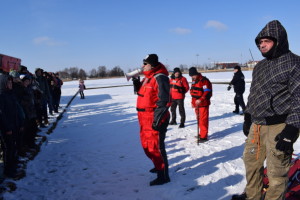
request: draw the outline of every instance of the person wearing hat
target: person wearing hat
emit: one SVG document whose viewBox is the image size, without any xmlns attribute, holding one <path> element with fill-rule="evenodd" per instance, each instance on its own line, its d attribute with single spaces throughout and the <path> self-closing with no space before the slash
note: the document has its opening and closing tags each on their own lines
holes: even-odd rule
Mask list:
<svg viewBox="0 0 300 200">
<path fill-rule="evenodd" d="M 21 108 L 13 91 L 13 77 L 9 76 L 5 85 L 5 90 L 0 96 L 0 118 L 2 122 L 0 127 L 1 137 L 0 136 L 1 142 L 1 146 L 3 153 L 4 168 L 3 172 L 5 176 L 11 178 L 15 178 L 19 175 L 17 172 L 17 160 L 18 162 L 17 153 L 17 148 L 16 144 L 22 128 L 23 127 L 24 117 L 22 108 Z"/>
<path fill-rule="evenodd" d="M 202 143 L 207 141 L 208 139 L 209 117 L 209 111 L 210 99 L 212 96 L 212 85 L 209 79 L 205 77 L 200 73 L 199 73 L 195 67 L 191 67 L 189 70 L 189 74 L 192 78 L 192 84 L 190 89 L 190 93 L 192 97 L 192 103 L 191 101 L 192 106 L 195 110 L 197 120 L 199 127 L 197 127 L 199 130 L 198 143 Z"/>
<path fill-rule="evenodd" d="M 145 77 L 141 82 L 138 78 L 133 78 L 133 83 L 137 91 L 137 104 L 138 118 L 140 126 L 140 137 L 143 149 L 148 158 L 153 162 L 154 168 L 149 171 L 152 173 L 157 173 L 157 178 L 150 182 L 150 186 L 161 185 L 170 182 L 170 179 L 168 169 L 168 163 L 164 140 L 165 140 L 167 129 L 169 123 L 170 115 L 168 109 L 170 105 L 170 87 L 167 68 L 163 64 L 158 61 L 158 56 L 155 54 L 149 54 L 143 61 L 143 73 Z"/>
<path fill-rule="evenodd" d="M 261 60 L 255 67 L 252 74 L 252 81 L 244 118 L 243 132 L 247 137 L 243 154 L 243 158 L 245 166 L 247 183 L 243 199 L 252 200 L 261 199 L 262 195 L 264 174 L 263 171 L 265 162 L 267 169 L 267 174 L 269 181 L 268 187 L 264 199 L 269 200 L 274 200 L 285 199 L 285 195 L 288 183 L 288 173 L 290 169 L 293 151 L 293 146 L 299 137 L 300 121 L 300 56 L 296 55 L 290 51 L 288 39 L 286 30 L 278 20 L 273 20 L 268 23 L 260 32 L 255 39 L 255 42 L 262 55 L 265 59 Z M 242 199 L 241 195 L 231 199 Z"/>
<path fill-rule="evenodd" d="M 38 83 L 40 90 L 43 92 L 42 95 L 41 101 L 42 111 L 41 115 L 42 113 L 43 122 L 41 121 L 38 123 L 43 124 L 49 124 L 48 119 L 47 103 L 48 101 L 51 97 L 49 86 L 47 79 L 43 76 L 43 69 L 39 68 L 38 68 L 35 70 L 36 80 Z"/>
<path fill-rule="evenodd" d="M 241 67 L 239 66 L 235 66 L 234 69 L 234 74 L 233 78 L 230 83 L 227 89 L 229 91 L 233 84 L 235 94 L 234 101 L 235 105 L 235 109 L 232 113 L 239 114 L 239 107 L 241 106 L 243 112 L 241 113 L 243 114 L 245 110 L 245 105 L 243 97 L 243 93 L 245 92 L 245 79 L 244 75 L 241 70 Z"/>
<path fill-rule="evenodd" d="M 23 145 L 23 149 L 22 151 L 30 149 L 36 149 L 37 147 L 35 143 L 35 138 L 37 131 L 37 125 L 36 121 L 37 117 L 37 112 L 34 101 L 34 92 L 31 86 L 32 77 L 28 74 L 25 75 L 21 73 L 20 78 L 22 82 L 23 90 L 21 94 L 21 97 L 20 104 L 22 107 L 25 115 L 25 119 L 23 135 L 23 142 L 22 147 Z"/>
<path fill-rule="evenodd" d="M 170 83 L 170 93 L 172 101 L 171 108 L 172 118 L 170 124 L 171 125 L 177 125 L 176 118 L 176 109 L 178 104 L 179 109 L 179 113 L 181 117 L 179 128 L 183 128 L 185 127 L 184 123 L 186 118 L 184 104 L 185 95 L 188 91 L 189 89 L 189 85 L 187 80 L 183 75 L 182 77 L 182 73 L 179 68 L 174 68 L 173 73 L 171 76 Z"/>
<path fill-rule="evenodd" d="M 22 65 L 20 67 L 20 74 L 28 74 L 29 73 L 27 67 Z"/>
</svg>

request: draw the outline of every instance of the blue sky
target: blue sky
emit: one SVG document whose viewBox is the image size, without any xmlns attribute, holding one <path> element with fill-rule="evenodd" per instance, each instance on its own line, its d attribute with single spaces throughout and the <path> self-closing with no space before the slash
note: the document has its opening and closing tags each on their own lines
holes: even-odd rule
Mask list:
<svg viewBox="0 0 300 200">
<path fill-rule="evenodd" d="M 83 68 L 88 72 L 93 68 L 104 65 L 109 69 L 119 65 L 125 72 L 129 69 L 135 69 L 141 66 L 143 58 L 149 53 L 156 53 L 162 63 L 169 65 L 170 70 L 182 64 L 190 66 L 198 62 L 199 65 L 212 62 L 229 61 L 245 62 L 251 60 L 250 49 L 255 60 L 263 59 L 254 43 L 254 38 L 267 22 L 276 19 L 280 21 L 287 30 L 291 50 L 296 54 L 300 55 L 300 16 L 299 11 L 300 1 L 296 0 L 283 1 L 279 0 L 247 0 L 159 0 L 76 0 L 0 0 L 1 9 L 0 28 L 0 53 L 17 57 L 22 59 L 22 64 L 27 66 L 32 71 L 39 66 L 47 71 L 57 71 L 71 67 Z"/>
</svg>

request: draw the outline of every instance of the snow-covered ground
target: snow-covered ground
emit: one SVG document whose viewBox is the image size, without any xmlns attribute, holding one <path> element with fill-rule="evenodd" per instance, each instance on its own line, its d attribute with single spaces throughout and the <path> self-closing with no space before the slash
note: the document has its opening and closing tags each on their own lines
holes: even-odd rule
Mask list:
<svg viewBox="0 0 300 200">
<path fill-rule="evenodd" d="M 48 141 L 42 145 L 40 153 L 27 166 L 27 177 L 15 182 L 18 189 L 11 193 L 7 192 L 3 195 L 5 200 L 120 200 L 188 200 L 197 199 L 210 200 L 229 199 L 232 194 L 242 192 L 245 185 L 244 166 L 242 159 L 245 137 L 242 132 L 243 116 L 232 114 L 234 107 L 234 91 L 227 91 L 227 85 L 214 84 L 212 102 L 210 109 L 209 142 L 197 146 L 195 137 L 197 124 L 194 112 L 190 105 L 191 97 L 188 93 L 185 103 L 187 117 L 185 129 L 178 129 L 178 126 L 169 126 L 165 143 L 169 161 L 171 182 L 163 185 L 150 187 L 149 182 L 157 176 L 148 172 L 153 166 L 151 162 L 145 155 L 140 144 L 139 129 L 135 107 L 136 99 L 132 87 L 121 87 L 89 90 L 85 90 L 86 100 L 76 97 L 59 122 L 53 133 L 48 136 Z M 89 80 L 85 81 L 87 88 L 114 85 L 128 84 L 125 78 L 116 78 L 117 79 Z M 78 81 L 64 83 L 61 103 L 64 107 L 78 89 Z M 230 81 L 232 77 L 232 72 L 203 74 L 213 81 Z M 249 92 L 250 84 L 248 82 L 244 96 L 246 102 Z M 247 81 L 251 81 L 251 72 L 244 72 Z M 299 140 L 295 145 L 296 153 L 300 152 L 300 145 Z"/>
</svg>

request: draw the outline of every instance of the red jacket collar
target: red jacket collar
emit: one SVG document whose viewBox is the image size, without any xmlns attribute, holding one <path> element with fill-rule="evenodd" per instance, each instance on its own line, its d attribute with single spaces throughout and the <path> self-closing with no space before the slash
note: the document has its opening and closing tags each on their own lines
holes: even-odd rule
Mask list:
<svg viewBox="0 0 300 200">
<path fill-rule="evenodd" d="M 168 72 L 165 66 L 161 63 L 158 63 L 160 64 L 149 71 L 144 72 L 142 73 L 146 76 L 144 77 L 151 78 L 155 75 L 161 73 L 166 75 L 167 76 L 168 76 Z"/>
</svg>

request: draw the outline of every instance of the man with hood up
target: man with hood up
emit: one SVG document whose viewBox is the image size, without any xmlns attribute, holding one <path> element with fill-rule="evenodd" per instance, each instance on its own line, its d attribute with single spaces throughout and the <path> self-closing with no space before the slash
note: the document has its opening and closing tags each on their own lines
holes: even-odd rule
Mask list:
<svg viewBox="0 0 300 200">
<path fill-rule="evenodd" d="M 232 113 L 239 114 L 239 108 L 241 105 L 243 113 L 242 114 L 244 113 L 245 109 L 245 105 L 243 97 L 243 93 L 245 92 L 245 79 L 244 75 L 241 70 L 241 67 L 237 65 L 237 66 L 234 67 L 234 74 L 233 78 L 230 83 L 227 89 L 230 90 L 233 84 L 235 94 L 234 101 L 235 105 L 235 109 Z"/>
<path fill-rule="evenodd" d="M 261 198 L 263 186 L 263 172 L 265 158 L 267 166 L 267 173 L 269 180 L 269 187 L 266 193 L 265 199 L 270 200 L 275 200 L 284 199 L 288 181 L 288 173 L 293 151 L 293 145 L 299 136 L 300 120 L 300 57 L 292 53 L 289 49 L 289 45 L 286 31 L 279 21 L 275 20 L 268 23 L 256 37 L 255 42 L 265 59 L 260 62 L 254 67 L 251 87 L 245 114 L 245 120 L 243 130 L 247 138 L 243 155 L 245 165 L 247 182 L 244 197 L 238 196 L 233 197 L 233 199 L 238 199 L 257 200 Z"/>
<path fill-rule="evenodd" d="M 168 72 L 164 65 L 158 61 L 158 56 L 155 54 L 149 54 L 143 61 L 143 73 L 145 77 L 141 82 L 137 78 L 133 78 L 133 83 L 138 95 L 137 102 L 138 119 L 140 126 L 140 139 L 145 153 L 152 161 L 155 167 L 149 171 L 152 173 L 157 173 L 157 178 L 150 182 L 150 186 L 161 185 L 170 182 L 168 170 L 168 161 L 164 142 L 170 117 L 168 109 L 170 105 L 170 87 L 168 75 Z"/>
</svg>

